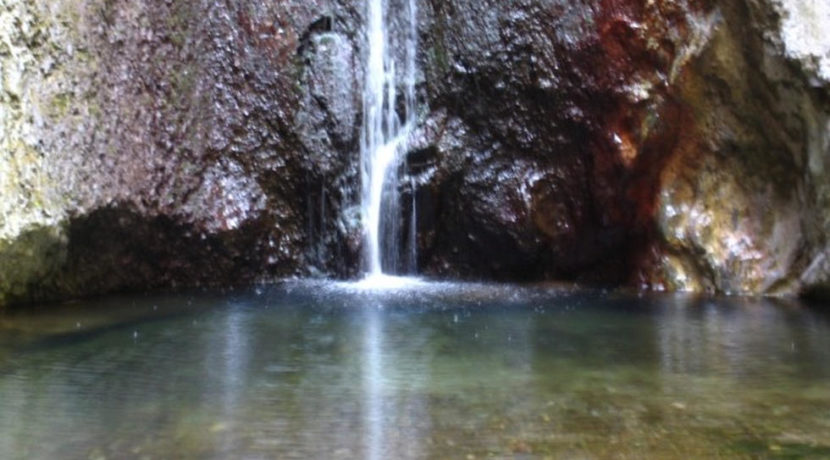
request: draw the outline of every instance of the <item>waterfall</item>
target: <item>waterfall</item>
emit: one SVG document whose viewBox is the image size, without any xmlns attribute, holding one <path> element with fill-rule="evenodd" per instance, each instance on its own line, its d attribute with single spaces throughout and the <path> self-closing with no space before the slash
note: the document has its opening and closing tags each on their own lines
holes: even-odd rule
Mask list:
<svg viewBox="0 0 830 460">
<path fill-rule="evenodd" d="M 401 211 L 399 192 L 399 170 L 407 142 L 417 117 L 415 92 L 417 40 L 417 9 L 416 0 L 408 0 L 403 30 L 399 31 L 403 38 L 405 48 L 403 68 L 396 62 L 395 47 L 397 43 L 389 32 L 390 15 L 389 0 L 368 0 L 366 36 L 368 47 L 365 84 L 363 95 L 363 120 L 360 149 L 361 160 L 362 198 L 361 202 L 366 252 L 365 261 L 368 278 L 381 277 L 386 273 L 396 274 L 399 269 L 399 262 L 401 234 Z M 399 75 L 404 81 L 403 114 L 398 113 Z"/>
</svg>

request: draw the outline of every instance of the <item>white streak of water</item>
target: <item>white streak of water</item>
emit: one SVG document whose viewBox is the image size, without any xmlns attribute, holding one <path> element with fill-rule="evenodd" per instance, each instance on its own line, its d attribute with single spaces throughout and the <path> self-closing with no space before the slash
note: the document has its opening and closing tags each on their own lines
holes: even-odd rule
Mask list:
<svg viewBox="0 0 830 460">
<path fill-rule="evenodd" d="M 396 65 L 393 50 L 394 43 L 387 27 L 390 14 L 387 0 L 368 0 L 366 36 L 368 48 L 365 85 L 363 97 L 363 124 L 361 142 L 362 211 L 366 251 L 365 258 L 367 275 L 381 280 L 390 278 L 380 276 L 390 270 L 394 273 L 398 269 L 397 258 L 399 254 L 400 230 L 400 207 L 398 201 L 399 169 L 416 116 L 416 100 L 415 91 L 417 43 L 416 32 L 416 0 L 409 0 L 405 36 L 405 62 L 403 68 L 405 93 L 403 119 L 399 115 L 397 109 L 398 87 Z"/>
</svg>

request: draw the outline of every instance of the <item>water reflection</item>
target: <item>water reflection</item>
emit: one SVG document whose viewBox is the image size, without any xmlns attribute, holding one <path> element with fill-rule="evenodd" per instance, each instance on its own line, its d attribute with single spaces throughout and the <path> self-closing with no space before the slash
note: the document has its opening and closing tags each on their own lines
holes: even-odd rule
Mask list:
<svg viewBox="0 0 830 460">
<path fill-rule="evenodd" d="M 218 433 L 228 430 L 232 421 L 239 419 L 238 412 L 243 405 L 243 399 L 248 386 L 249 368 L 249 341 L 252 336 L 245 313 L 242 306 L 237 304 L 230 304 L 224 320 L 218 322 L 220 328 L 215 335 L 220 339 L 213 342 L 208 342 L 208 346 L 215 349 L 207 355 L 207 368 L 220 370 L 217 380 L 220 387 L 220 419 L 210 428 Z M 227 436 L 223 433 L 218 436 L 217 457 L 226 458 L 234 452 L 239 450 L 239 441 L 232 436 Z"/>
<path fill-rule="evenodd" d="M 689 297 L 673 297 L 664 300 L 656 316 L 661 369 L 664 374 L 685 374 L 718 375 L 751 382 L 762 378 L 779 377 L 794 373 L 804 377 L 828 377 L 828 361 L 824 358 L 830 350 L 830 337 L 818 332 L 826 329 L 826 325 L 810 311 L 795 305 L 777 305 L 770 300 L 724 299 L 719 301 Z"/>
<path fill-rule="evenodd" d="M 59 315 L 4 317 L 1 333 L 14 330 L 20 342 L 0 344 L 5 361 L 0 365 L 0 458 L 21 458 L 399 458 L 496 457 L 667 458 L 763 457 L 773 451 L 796 457 L 830 457 L 830 329 L 826 318 L 800 306 L 739 299 L 716 300 L 677 296 L 639 298 L 582 292 L 467 286 L 378 295 L 298 283 L 266 292 L 192 299 L 199 309 L 175 310 L 189 299 L 146 299 L 131 307 L 159 311 L 142 320 L 114 315 L 96 322 L 83 308 Z M 98 324 L 93 330 L 76 331 L 77 323 Z M 36 331 L 41 324 L 48 333 L 20 333 L 23 327 Z"/>
<path fill-rule="evenodd" d="M 382 344 L 379 306 L 369 306 L 368 320 L 366 326 L 364 360 L 364 371 L 363 380 L 365 388 L 366 423 L 368 427 L 366 433 L 367 459 L 376 460 L 382 458 L 385 443 L 383 429 L 385 424 L 383 418 L 383 390 L 385 382 L 383 366 L 381 355 Z"/>
<path fill-rule="evenodd" d="M 430 377 L 430 363 L 433 358 L 430 348 L 428 330 L 410 326 L 417 318 L 402 312 L 387 312 L 385 303 L 375 299 L 367 307 L 365 314 L 363 362 L 364 407 L 366 428 L 364 432 L 366 450 L 364 458 L 371 459 L 402 458 L 425 458 L 424 439 L 428 438 L 430 429 L 428 392 Z"/>
</svg>

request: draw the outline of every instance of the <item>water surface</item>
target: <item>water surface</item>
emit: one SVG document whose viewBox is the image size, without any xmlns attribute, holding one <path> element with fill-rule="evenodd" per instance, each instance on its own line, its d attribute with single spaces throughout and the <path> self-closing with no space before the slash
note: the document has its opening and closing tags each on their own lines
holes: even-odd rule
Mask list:
<svg viewBox="0 0 830 460">
<path fill-rule="evenodd" d="M 597 458 L 830 458 L 830 322 L 825 314 L 799 304 L 745 299 L 703 299 L 686 296 L 637 296 L 560 288 L 459 285 L 416 285 L 400 291 L 366 292 L 348 285 L 295 282 L 243 292 L 115 298 L 0 315 L 0 458 L 369 458 Z"/>
</svg>

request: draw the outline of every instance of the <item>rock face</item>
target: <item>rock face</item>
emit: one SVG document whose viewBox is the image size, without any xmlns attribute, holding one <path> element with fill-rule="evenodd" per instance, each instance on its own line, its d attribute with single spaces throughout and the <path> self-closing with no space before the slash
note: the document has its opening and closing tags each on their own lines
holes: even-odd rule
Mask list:
<svg viewBox="0 0 830 460">
<path fill-rule="evenodd" d="M 427 158 L 419 168 L 422 264 L 430 273 L 504 279 L 557 278 L 632 284 L 642 288 L 737 293 L 791 294 L 815 288 L 827 280 L 828 213 L 826 163 L 830 157 L 828 57 L 828 7 L 809 1 L 544 1 L 510 2 L 458 0 L 432 3 L 425 35 L 426 91 L 430 109 L 423 135 Z"/>
<path fill-rule="evenodd" d="M 830 288 L 830 172 L 830 6 L 809 0 L 570 0 L 422 0 L 420 7 L 421 121 L 405 166 L 417 187 L 402 191 L 404 204 L 416 193 L 420 269 L 428 275 L 486 279 L 575 279 L 659 289 L 773 294 L 818 293 Z M 354 0 L 160 2 L 147 0 L 0 0 L 0 304 L 128 290 L 206 284 L 238 284 L 293 275 L 355 276 L 360 252 L 358 154 L 363 55 L 364 3 Z"/>
<path fill-rule="evenodd" d="M 0 6 L 0 51 L 3 74 L 0 124 L 3 159 L 0 163 L 0 303 L 55 298 L 119 290 L 206 284 L 236 284 L 307 272 L 312 264 L 336 273 L 357 265 L 344 233 L 352 231 L 340 222 L 342 204 L 353 200 L 343 182 L 356 175 L 358 76 L 353 70 L 359 66 L 356 5 L 340 7 L 323 2 L 178 2 L 136 1 L 9 1 Z M 323 249 L 337 255 L 321 263 Z"/>
</svg>

